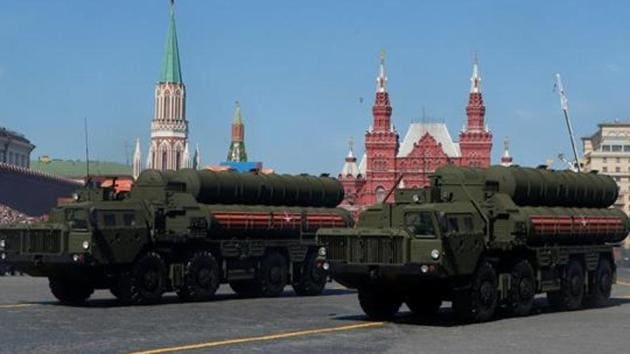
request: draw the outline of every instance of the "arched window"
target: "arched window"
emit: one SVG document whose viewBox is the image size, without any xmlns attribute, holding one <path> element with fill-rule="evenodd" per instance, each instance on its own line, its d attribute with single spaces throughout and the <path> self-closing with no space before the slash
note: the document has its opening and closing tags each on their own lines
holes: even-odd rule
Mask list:
<svg viewBox="0 0 630 354">
<path fill-rule="evenodd" d="M 180 169 L 181 165 L 181 155 L 180 151 L 177 151 L 176 154 L 176 164 L 175 169 L 178 170 Z"/>
<path fill-rule="evenodd" d="M 381 186 L 380 186 L 376 188 L 375 193 L 376 197 L 376 201 L 377 203 L 381 203 L 384 202 L 385 196 L 385 189 Z"/>
<path fill-rule="evenodd" d="M 169 119 L 171 118 L 170 109 L 170 99 L 171 101 L 170 91 L 168 90 L 166 90 L 164 94 L 164 117 L 165 119 Z"/>
<path fill-rule="evenodd" d="M 162 170 L 166 170 L 168 166 L 167 165 L 167 161 L 168 161 L 167 157 L 167 153 L 168 152 L 164 151 L 162 153 L 162 164 L 161 168 Z"/>
</svg>

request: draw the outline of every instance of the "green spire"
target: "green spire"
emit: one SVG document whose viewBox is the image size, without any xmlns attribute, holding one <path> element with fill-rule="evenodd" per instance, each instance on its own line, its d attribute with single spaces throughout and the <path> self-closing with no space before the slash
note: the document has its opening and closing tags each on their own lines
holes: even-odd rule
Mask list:
<svg viewBox="0 0 630 354">
<path fill-rule="evenodd" d="M 240 104 L 239 101 L 236 101 L 235 104 L 236 106 L 233 119 L 233 124 L 237 124 L 242 125 L 243 123 L 241 112 Z"/>
<path fill-rule="evenodd" d="M 179 55 L 178 45 L 176 31 L 175 20 L 174 1 L 171 1 L 170 12 L 170 19 L 165 48 L 165 56 L 163 62 L 160 79 L 160 83 L 175 83 L 182 84 L 182 78 Z"/>
</svg>

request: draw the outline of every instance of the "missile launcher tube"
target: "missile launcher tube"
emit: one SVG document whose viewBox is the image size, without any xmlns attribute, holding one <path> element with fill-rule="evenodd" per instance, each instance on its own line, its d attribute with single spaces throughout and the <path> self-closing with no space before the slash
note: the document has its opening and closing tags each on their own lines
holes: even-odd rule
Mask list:
<svg viewBox="0 0 630 354">
<path fill-rule="evenodd" d="M 618 196 L 618 187 L 615 181 L 609 176 L 592 173 L 580 173 L 569 171 L 554 171 L 545 169 L 533 168 L 493 166 L 487 169 L 447 166 L 437 170 L 435 176 L 444 177 L 447 181 L 455 175 L 460 176 L 454 179 L 467 186 L 468 181 L 476 180 L 481 181 L 485 184 L 484 188 L 509 195 L 517 206 L 546 206 L 551 207 L 555 206 L 581 208 L 607 208 L 615 202 Z"/>
<path fill-rule="evenodd" d="M 524 233 L 527 243 L 531 245 L 552 244 L 558 244 L 585 245 L 590 244 L 617 243 L 624 240 L 630 230 L 627 217 L 623 212 L 617 209 L 608 209 L 548 207 L 523 207 L 519 208 L 521 215 L 526 222 Z"/>
<path fill-rule="evenodd" d="M 318 177 L 307 175 L 286 175 L 232 172 L 232 171 L 217 172 L 206 170 L 183 169 L 178 171 L 166 171 L 148 170 L 141 173 L 136 184 L 140 188 L 150 186 L 168 188 L 174 190 L 185 191 L 192 194 L 198 202 L 206 204 L 234 204 L 280 206 L 325 207 L 335 207 L 343 200 L 344 192 L 342 185 L 336 179 L 329 177 Z"/>
</svg>

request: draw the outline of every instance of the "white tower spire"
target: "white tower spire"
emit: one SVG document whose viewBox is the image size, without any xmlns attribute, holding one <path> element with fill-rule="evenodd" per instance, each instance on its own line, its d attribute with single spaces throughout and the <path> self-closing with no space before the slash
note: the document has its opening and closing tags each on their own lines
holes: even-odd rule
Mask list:
<svg viewBox="0 0 630 354">
<path fill-rule="evenodd" d="M 504 166 L 508 167 L 512 165 L 513 160 L 510 154 L 509 149 L 509 140 L 506 136 L 503 141 L 504 145 L 504 149 L 503 154 L 501 158 L 501 165 Z"/>
<path fill-rule="evenodd" d="M 190 168 L 191 166 L 191 158 L 189 148 L 189 144 L 187 140 L 186 142 L 183 154 L 182 168 Z"/>
<path fill-rule="evenodd" d="M 194 169 L 199 169 L 200 167 L 200 156 L 199 145 L 197 144 L 196 146 L 195 153 L 193 158 L 192 167 Z"/>
<path fill-rule="evenodd" d="M 137 179 L 142 169 L 141 164 L 141 159 L 140 142 L 138 137 L 136 141 L 133 158 L 132 169 L 132 174 L 134 179 Z"/>
<path fill-rule="evenodd" d="M 471 84 L 470 93 L 480 93 L 480 89 L 481 79 L 479 71 L 479 64 L 478 55 L 475 51 L 473 62 L 473 70 L 472 74 L 471 79 L 470 78 Z"/>
<path fill-rule="evenodd" d="M 376 81 L 377 81 L 377 92 L 387 92 L 387 78 L 385 72 L 385 51 L 383 48 L 380 52 L 379 74 Z"/>
</svg>

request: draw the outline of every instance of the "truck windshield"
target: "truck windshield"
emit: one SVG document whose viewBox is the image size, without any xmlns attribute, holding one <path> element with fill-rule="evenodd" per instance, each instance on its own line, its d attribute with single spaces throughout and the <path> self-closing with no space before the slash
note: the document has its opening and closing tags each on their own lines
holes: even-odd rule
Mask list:
<svg viewBox="0 0 630 354">
<path fill-rule="evenodd" d="M 66 218 L 71 229 L 80 229 L 84 230 L 88 229 L 88 212 L 84 209 L 66 209 Z"/>
<path fill-rule="evenodd" d="M 405 225 L 416 237 L 427 238 L 435 238 L 435 230 L 432 218 L 430 212 L 413 212 L 405 215 Z"/>
</svg>

